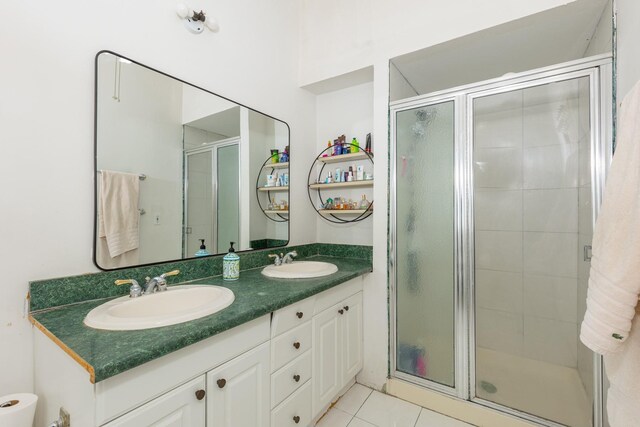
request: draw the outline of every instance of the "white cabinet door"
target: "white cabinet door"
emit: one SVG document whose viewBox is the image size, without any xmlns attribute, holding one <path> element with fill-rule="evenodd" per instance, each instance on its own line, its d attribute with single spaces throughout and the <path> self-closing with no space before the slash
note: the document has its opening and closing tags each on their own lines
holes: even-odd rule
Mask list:
<svg viewBox="0 0 640 427">
<path fill-rule="evenodd" d="M 343 359 L 343 369 L 342 386 L 346 385 L 362 369 L 363 363 L 363 324 L 362 301 L 362 293 L 360 292 L 344 300 L 343 306 L 344 314 L 340 316 L 342 321 L 343 339 L 342 355 Z"/>
<path fill-rule="evenodd" d="M 207 373 L 207 427 L 269 427 L 270 423 L 270 343 L 267 342 Z"/>
<path fill-rule="evenodd" d="M 312 323 L 313 337 L 313 362 L 312 378 L 313 388 L 313 418 L 335 397 L 342 387 L 342 357 L 341 353 L 342 339 L 341 317 L 339 310 L 344 311 L 341 304 L 337 304 L 313 317 Z"/>
<path fill-rule="evenodd" d="M 205 378 L 201 376 L 175 389 L 108 423 L 103 427 L 205 427 Z"/>
</svg>

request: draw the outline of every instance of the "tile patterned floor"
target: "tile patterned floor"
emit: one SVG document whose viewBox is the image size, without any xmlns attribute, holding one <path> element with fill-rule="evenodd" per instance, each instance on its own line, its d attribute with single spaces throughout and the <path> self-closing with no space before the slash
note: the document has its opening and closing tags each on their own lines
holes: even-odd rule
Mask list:
<svg viewBox="0 0 640 427">
<path fill-rule="evenodd" d="M 321 420 L 317 423 L 315 427 L 472 427 L 472 425 L 443 415 L 397 398 L 375 391 L 356 383 L 349 390 Z"/>
</svg>

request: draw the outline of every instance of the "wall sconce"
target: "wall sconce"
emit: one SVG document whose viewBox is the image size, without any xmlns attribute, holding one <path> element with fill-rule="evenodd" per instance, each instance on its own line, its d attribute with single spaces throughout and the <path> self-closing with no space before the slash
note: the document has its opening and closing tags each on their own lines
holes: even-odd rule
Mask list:
<svg viewBox="0 0 640 427">
<path fill-rule="evenodd" d="M 184 20 L 184 26 L 191 32 L 195 34 L 199 34 L 203 32 L 205 26 L 213 32 L 219 32 L 219 25 L 216 19 L 210 16 L 208 16 L 201 10 L 200 12 L 196 12 L 191 9 L 184 3 L 179 3 L 176 9 L 176 12 L 179 17 Z"/>
</svg>

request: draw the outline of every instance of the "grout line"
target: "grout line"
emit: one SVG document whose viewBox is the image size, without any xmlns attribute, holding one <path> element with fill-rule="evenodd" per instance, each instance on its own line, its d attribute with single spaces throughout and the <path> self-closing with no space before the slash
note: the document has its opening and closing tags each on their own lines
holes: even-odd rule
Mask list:
<svg viewBox="0 0 640 427">
<path fill-rule="evenodd" d="M 374 390 L 368 387 L 364 386 L 363 386 L 370 390 L 369 394 L 355 412 L 354 417 L 356 417 L 359 412 L 362 408 L 366 402 L 372 395 Z M 355 382 L 354 385 L 359 383 Z"/>
</svg>

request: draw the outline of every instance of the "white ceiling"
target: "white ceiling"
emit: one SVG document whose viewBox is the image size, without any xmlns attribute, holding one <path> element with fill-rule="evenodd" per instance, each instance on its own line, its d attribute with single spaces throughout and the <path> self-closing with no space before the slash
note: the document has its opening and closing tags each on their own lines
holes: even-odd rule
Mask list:
<svg viewBox="0 0 640 427">
<path fill-rule="evenodd" d="M 572 3 L 435 46 L 392 59 L 392 67 L 396 67 L 418 94 L 424 94 L 501 76 L 509 72 L 519 72 L 565 62 L 583 57 L 608 0 L 579 0 Z"/>
</svg>

